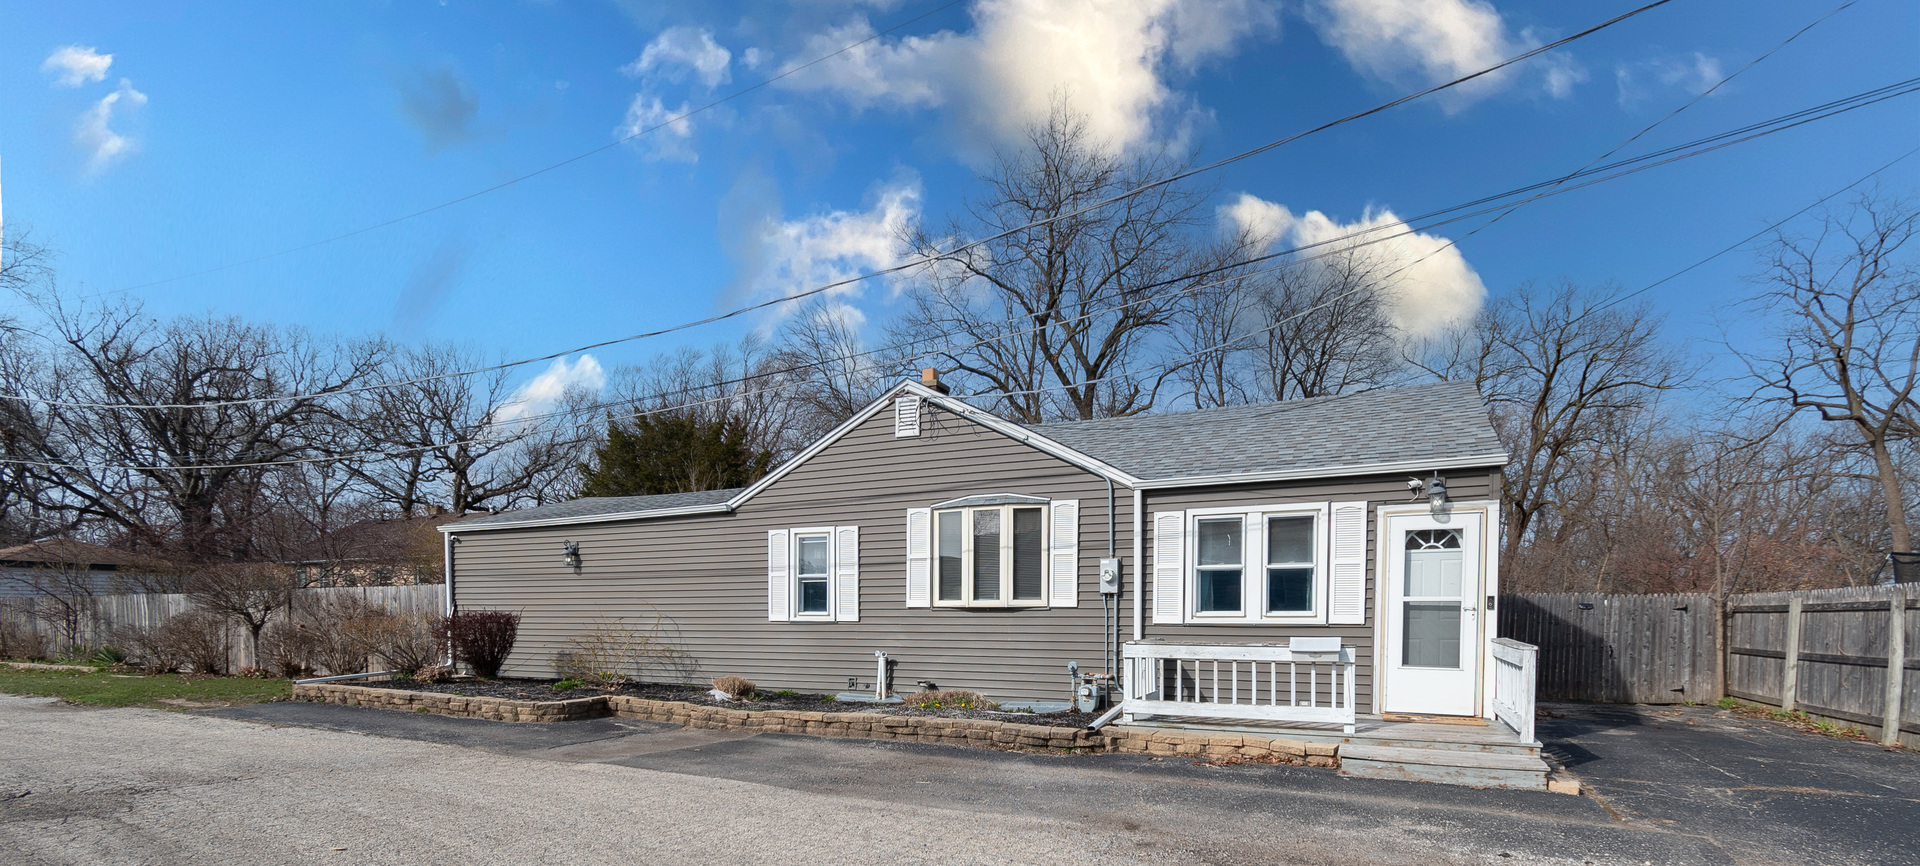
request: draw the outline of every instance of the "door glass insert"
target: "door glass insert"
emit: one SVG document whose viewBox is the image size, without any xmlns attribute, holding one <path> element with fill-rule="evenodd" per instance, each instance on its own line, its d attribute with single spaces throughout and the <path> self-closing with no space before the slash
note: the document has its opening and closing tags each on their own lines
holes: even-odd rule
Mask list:
<svg viewBox="0 0 1920 866">
<path fill-rule="evenodd" d="M 1410 666 L 1458 669 L 1460 665 L 1461 610 L 1459 602 L 1421 602 L 1409 601 L 1404 603 L 1404 631 L 1403 666 Z"/>
<path fill-rule="evenodd" d="M 1425 529 L 1407 531 L 1405 538 L 1405 564 L 1403 580 L 1403 607 L 1402 664 L 1406 666 L 1459 669 L 1460 665 L 1464 561 L 1462 532 L 1458 529 Z"/>
</svg>

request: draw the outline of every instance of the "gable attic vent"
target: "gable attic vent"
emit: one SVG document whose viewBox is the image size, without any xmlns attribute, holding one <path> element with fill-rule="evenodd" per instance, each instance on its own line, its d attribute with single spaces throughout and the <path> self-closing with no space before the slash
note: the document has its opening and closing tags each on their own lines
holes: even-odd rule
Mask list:
<svg viewBox="0 0 1920 866">
<path fill-rule="evenodd" d="M 903 395 L 896 398 L 895 405 L 894 433 L 896 438 L 905 438 L 918 437 L 920 434 L 922 407 L 921 399 L 914 395 Z"/>
</svg>

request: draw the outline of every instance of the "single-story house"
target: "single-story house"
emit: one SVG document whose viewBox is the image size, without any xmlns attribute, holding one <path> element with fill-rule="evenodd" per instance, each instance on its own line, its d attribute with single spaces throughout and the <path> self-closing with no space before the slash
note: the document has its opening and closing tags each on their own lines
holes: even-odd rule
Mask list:
<svg viewBox="0 0 1920 866">
<path fill-rule="evenodd" d="M 749 488 L 654 496 L 588 498 L 444 524 L 450 607 L 518 611 L 524 619 L 505 675 L 547 677 L 571 638 L 605 617 L 661 626 L 706 676 L 742 675 L 766 690 L 836 691 L 872 682 L 890 665 L 880 690 L 969 689 L 1009 703 L 1068 700 L 1068 668 L 1119 675 L 1135 700 L 1302 702 L 1351 694 L 1346 711 L 1494 717 L 1493 598 L 1498 595 L 1499 485 L 1506 456 L 1472 383 L 1441 383 L 1298 401 L 1041 425 L 1018 425 L 956 399 L 928 372 L 897 387 Z M 1345 683 L 1307 674 L 1306 664 L 1344 661 Z"/>
<path fill-rule="evenodd" d="M 51 594 L 66 596 L 78 594 L 102 595 L 120 592 L 136 592 L 151 581 L 147 579 L 151 565 L 135 554 L 86 542 L 61 538 L 51 538 L 0 549 L 0 598 L 33 598 Z"/>
</svg>

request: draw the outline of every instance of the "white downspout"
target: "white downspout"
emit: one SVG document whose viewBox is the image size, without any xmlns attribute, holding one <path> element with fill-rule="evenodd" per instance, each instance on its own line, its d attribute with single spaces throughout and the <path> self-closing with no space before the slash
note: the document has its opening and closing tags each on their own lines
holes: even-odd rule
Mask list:
<svg viewBox="0 0 1920 866">
<path fill-rule="evenodd" d="M 1142 490 L 1136 487 L 1134 491 L 1133 504 L 1133 520 L 1132 556 L 1134 563 L 1133 576 L 1133 640 L 1138 641 L 1144 639 L 1144 606 L 1143 602 L 1144 582 L 1142 575 L 1145 566 L 1142 560 L 1144 515 L 1144 495 Z"/>
</svg>

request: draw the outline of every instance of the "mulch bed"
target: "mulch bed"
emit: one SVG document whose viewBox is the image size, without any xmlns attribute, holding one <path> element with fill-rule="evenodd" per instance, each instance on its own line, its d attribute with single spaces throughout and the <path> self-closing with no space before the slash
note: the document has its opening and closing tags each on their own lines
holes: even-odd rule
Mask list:
<svg viewBox="0 0 1920 866">
<path fill-rule="evenodd" d="M 617 694 L 752 711 L 787 710 L 822 712 L 867 712 L 906 716 L 982 719 L 1082 728 L 1096 719 L 1096 714 L 1063 711 L 1042 713 L 1016 713 L 952 709 L 922 709 L 900 704 L 877 704 L 853 701 L 836 701 L 832 695 L 809 694 L 779 695 L 764 693 L 752 701 L 718 701 L 700 688 L 665 684 L 626 684 L 610 690 L 589 687 L 554 689 L 550 680 L 504 678 L 493 680 L 459 680 L 435 683 L 404 681 L 349 683 L 354 685 L 525 701 L 557 701 Z"/>
</svg>

